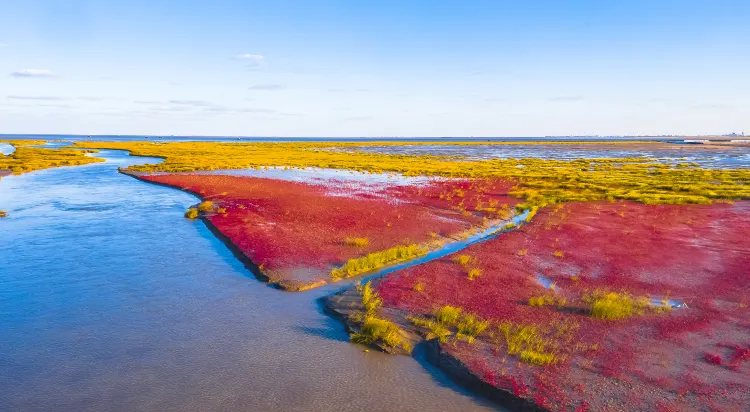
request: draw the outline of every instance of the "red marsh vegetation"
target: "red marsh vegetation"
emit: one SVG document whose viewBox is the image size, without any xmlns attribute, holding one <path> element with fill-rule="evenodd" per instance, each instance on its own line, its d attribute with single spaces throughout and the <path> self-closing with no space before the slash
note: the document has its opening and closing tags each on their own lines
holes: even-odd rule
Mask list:
<svg viewBox="0 0 750 412">
<path fill-rule="evenodd" d="M 387 262 L 385 251 L 390 251 L 390 260 L 423 251 L 425 247 L 443 242 L 451 237 L 462 236 L 469 230 L 507 216 L 518 201 L 506 195 L 513 183 L 504 181 L 434 180 L 418 185 L 373 185 L 364 190 L 360 187 L 350 187 L 343 182 L 297 182 L 262 178 L 207 174 L 161 174 L 138 176 L 148 181 L 164 184 L 193 192 L 212 203 L 202 210 L 192 209 L 189 217 L 197 217 L 199 211 L 273 282 L 286 289 L 297 290 L 320 285 L 332 280 L 332 270 L 344 266 L 350 270 L 348 276 Z"/>
<path fill-rule="evenodd" d="M 750 406 L 750 230 L 750 201 L 705 205 L 647 205 L 629 202 L 570 203 L 541 209 L 531 223 L 491 241 L 475 244 L 457 254 L 392 274 L 374 283 L 386 312 L 399 317 L 408 316 L 425 335 L 441 338 L 440 349 L 458 360 L 485 382 L 551 410 L 748 410 Z"/>
</svg>

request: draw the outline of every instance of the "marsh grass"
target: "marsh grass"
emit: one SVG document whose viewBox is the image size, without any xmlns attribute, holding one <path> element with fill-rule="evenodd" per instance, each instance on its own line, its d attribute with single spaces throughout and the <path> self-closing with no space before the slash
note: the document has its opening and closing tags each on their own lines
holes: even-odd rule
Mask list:
<svg viewBox="0 0 750 412">
<path fill-rule="evenodd" d="M 598 290 L 588 294 L 583 297 L 583 301 L 590 305 L 591 315 L 596 318 L 607 320 L 619 320 L 643 314 L 645 309 L 651 306 L 649 300 L 644 297 L 634 297 L 628 293 L 608 292 Z"/>
<path fill-rule="evenodd" d="M 490 321 L 483 320 L 472 314 L 465 314 L 458 323 L 457 326 L 458 331 L 457 338 L 464 339 L 469 343 L 473 343 L 476 337 L 486 330 L 490 326 Z"/>
<path fill-rule="evenodd" d="M 370 314 L 375 312 L 382 307 L 383 302 L 379 295 L 372 289 L 371 281 L 369 281 L 363 286 L 357 285 L 362 297 L 362 303 L 366 313 Z"/>
<path fill-rule="evenodd" d="M 198 211 L 203 212 L 209 212 L 213 211 L 214 205 L 212 201 L 208 200 L 199 203 L 198 207 Z"/>
<path fill-rule="evenodd" d="M 442 324 L 451 326 L 456 325 L 462 312 L 462 308 L 453 306 L 447 305 L 440 308 L 435 312 L 435 316 L 438 322 L 442 323 Z"/>
<path fill-rule="evenodd" d="M 467 273 L 468 279 L 472 281 L 478 278 L 482 275 L 482 273 L 481 269 L 477 268 L 471 268 Z"/>
<path fill-rule="evenodd" d="M 398 172 L 406 176 L 434 176 L 485 179 L 497 178 L 515 180 L 519 184 L 508 194 L 525 200 L 525 209 L 569 202 L 579 202 L 599 200 L 630 200 L 648 204 L 707 204 L 719 200 L 750 199 L 750 169 L 702 169 L 692 165 L 675 166 L 656 162 L 646 158 L 610 158 L 563 160 L 541 159 L 510 159 L 470 160 L 447 157 L 372 153 L 356 150 L 360 143 L 319 142 L 261 143 L 172 142 L 164 144 L 154 144 L 150 142 L 76 142 L 79 147 L 131 150 L 131 154 L 166 158 L 163 163 L 132 166 L 128 170 L 142 172 L 158 171 L 189 172 L 200 170 L 233 169 L 275 167 L 298 168 L 316 167 L 354 170 L 370 173 Z M 367 146 L 388 146 L 388 142 L 367 142 Z M 446 196 L 457 196 L 454 192 Z"/>
<path fill-rule="evenodd" d="M 466 266 L 473 262 L 474 260 L 470 255 L 462 254 L 461 255 L 457 255 L 452 258 L 453 262 L 462 266 Z"/>
<path fill-rule="evenodd" d="M 551 305 L 562 306 L 567 303 L 567 299 L 551 294 L 546 294 L 544 295 L 531 297 L 528 302 L 529 306 L 536 307 L 541 307 Z"/>
<path fill-rule="evenodd" d="M 190 219 L 197 219 L 199 215 L 198 209 L 193 207 L 191 207 L 185 212 L 184 217 Z"/>
<path fill-rule="evenodd" d="M 365 237 L 346 237 L 344 240 L 344 244 L 350 246 L 363 248 L 369 246 L 369 239 Z"/>
<path fill-rule="evenodd" d="M 402 348 L 408 351 L 410 350 L 410 344 L 402 337 L 400 328 L 396 324 L 391 321 L 368 314 L 365 317 L 360 327 L 360 332 L 351 334 L 351 341 L 357 343 L 367 345 L 371 345 L 379 342 L 388 347 L 395 348 Z"/>
<path fill-rule="evenodd" d="M 363 257 L 350 259 L 342 266 L 331 271 L 331 277 L 336 280 L 354 276 L 371 271 L 392 264 L 410 260 L 427 254 L 429 249 L 425 246 L 412 244 L 404 246 L 398 246 L 385 250 L 371 253 Z"/>
</svg>

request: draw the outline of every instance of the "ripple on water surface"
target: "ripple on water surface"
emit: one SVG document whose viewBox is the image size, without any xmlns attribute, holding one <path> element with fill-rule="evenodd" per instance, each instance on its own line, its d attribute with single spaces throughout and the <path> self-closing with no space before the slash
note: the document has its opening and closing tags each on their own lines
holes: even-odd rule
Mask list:
<svg viewBox="0 0 750 412">
<path fill-rule="evenodd" d="M 453 386 L 444 376 L 408 357 L 391 357 L 350 344 L 341 324 L 321 313 L 316 300 L 331 289 L 296 294 L 280 292 L 254 280 L 225 247 L 201 223 L 183 219 L 182 212 L 197 199 L 183 192 L 142 182 L 117 173 L 116 167 L 155 160 L 131 157 L 115 151 L 101 151 L 109 162 L 70 168 L 50 169 L 0 180 L 0 197 L 11 216 L 0 223 L 0 376 L 0 410 L 40 411 L 44 410 L 111 411 L 154 410 L 320 411 L 339 410 L 370 411 L 423 410 L 468 411 L 492 408 Z"/>
</svg>

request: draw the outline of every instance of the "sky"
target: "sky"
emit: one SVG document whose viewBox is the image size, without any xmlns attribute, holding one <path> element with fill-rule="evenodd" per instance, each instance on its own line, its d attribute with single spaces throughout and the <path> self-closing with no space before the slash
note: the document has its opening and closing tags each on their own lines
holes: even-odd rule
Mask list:
<svg viewBox="0 0 750 412">
<path fill-rule="evenodd" d="M 179 135 L 306 137 L 455 136 L 495 137 L 566 135 L 724 134 L 750 128 L 750 0 L 603 0 L 445 1 L 273 0 L 261 1 L 149 0 L 0 0 L 0 133 Z"/>
</svg>

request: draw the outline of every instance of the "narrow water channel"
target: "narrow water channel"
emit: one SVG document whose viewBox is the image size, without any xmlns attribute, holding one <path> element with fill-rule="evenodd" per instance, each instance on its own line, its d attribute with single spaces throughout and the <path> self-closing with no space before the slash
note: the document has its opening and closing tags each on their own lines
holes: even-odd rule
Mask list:
<svg viewBox="0 0 750 412">
<path fill-rule="evenodd" d="M 0 179 L 0 206 L 11 215 L 0 221 L 0 411 L 40 411 L 63 410 L 90 411 L 334 411 L 469 411 L 490 409 L 494 406 L 461 390 L 429 365 L 409 357 L 386 355 L 350 344 L 341 325 L 321 312 L 316 299 L 331 291 L 324 289 L 302 293 L 284 293 L 257 282 L 232 254 L 201 222 L 183 219 L 182 212 L 197 199 L 177 190 L 146 184 L 118 173 L 116 167 L 156 161 L 115 151 L 101 151 L 106 163 L 48 170 Z"/>
</svg>

